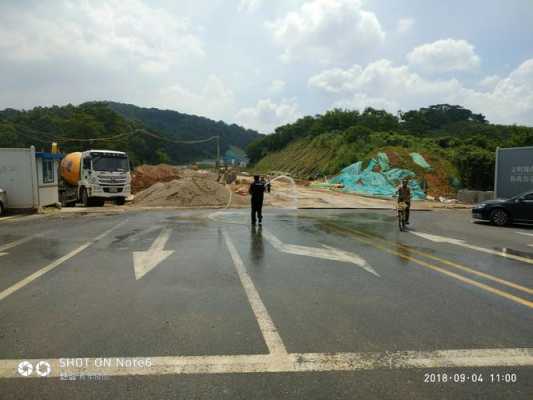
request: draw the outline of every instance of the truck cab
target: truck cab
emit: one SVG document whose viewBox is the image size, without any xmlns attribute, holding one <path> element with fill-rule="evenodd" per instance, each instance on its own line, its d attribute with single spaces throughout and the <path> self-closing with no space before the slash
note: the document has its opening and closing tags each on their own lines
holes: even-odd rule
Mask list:
<svg viewBox="0 0 533 400">
<path fill-rule="evenodd" d="M 62 202 L 67 205 L 79 201 L 85 206 L 102 206 L 106 200 L 111 200 L 120 205 L 124 204 L 126 200 L 131 194 L 131 179 L 128 156 L 123 152 L 107 150 L 89 150 L 81 153 L 79 157 L 79 176 L 76 166 L 77 156 L 72 160 L 71 165 L 67 155 L 66 165 L 62 172 L 64 187 L 63 185 Z"/>
</svg>

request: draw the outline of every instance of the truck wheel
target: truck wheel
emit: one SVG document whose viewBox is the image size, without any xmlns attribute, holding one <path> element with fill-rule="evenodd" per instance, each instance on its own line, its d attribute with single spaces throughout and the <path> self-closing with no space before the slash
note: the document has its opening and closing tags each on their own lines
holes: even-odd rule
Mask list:
<svg viewBox="0 0 533 400">
<path fill-rule="evenodd" d="M 82 188 L 81 193 L 81 201 L 83 206 L 86 207 L 90 207 L 91 205 L 91 203 L 86 190 L 85 188 Z"/>
<path fill-rule="evenodd" d="M 491 212 L 491 222 L 498 226 L 503 226 L 508 224 L 509 222 L 509 216 L 507 212 L 505 210 L 501 209 L 497 209 Z"/>
<path fill-rule="evenodd" d="M 5 210 L 4 206 L 2 202 L 0 202 L 0 216 L 4 215 L 5 211 Z"/>
<path fill-rule="evenodd" d="M 122 198 L 118 198 L 114 200 L 114 202 L 115 204 L 120 206 L 125 204 L 126 200 L 124 197 L 120 197 Z"/>
</svg>

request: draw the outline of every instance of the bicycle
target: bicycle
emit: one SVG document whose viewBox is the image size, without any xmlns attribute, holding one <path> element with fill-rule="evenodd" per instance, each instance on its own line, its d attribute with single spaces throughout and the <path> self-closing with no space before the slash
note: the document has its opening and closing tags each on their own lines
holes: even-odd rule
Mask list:
<svg viewBox="0 0 533 400">
<path fill-rule="evenodd" d="M 407 211 L 407 203 L 403 202 L 399 202 L 397 206 L 398 218 L 399 228 L 401 232 L 403 232 L 407 231 L 406 225 Z"/>
</svg>

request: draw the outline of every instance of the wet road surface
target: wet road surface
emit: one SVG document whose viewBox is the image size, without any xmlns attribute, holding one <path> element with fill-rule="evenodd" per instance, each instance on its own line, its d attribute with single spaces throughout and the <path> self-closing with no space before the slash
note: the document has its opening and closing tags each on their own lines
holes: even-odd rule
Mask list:
<svg viewBox="0 0 533 400">
<path fill-rule="evenodd" d="M 263 227 L 250 227 L 247 211 L 140 211 L 117 214 L 55 216 L 0 224 L 0 398 L 101 399 L 191 398 L 226 399 L 327 399 L 530 398 L 533 391 L 533 229 L 526 226 L 500 228 L 471 222 L 467 211 L 414 212 L 410 232 L 399 233 L 392 211 L 294 211 L 268 210 Z"/>
</svg>

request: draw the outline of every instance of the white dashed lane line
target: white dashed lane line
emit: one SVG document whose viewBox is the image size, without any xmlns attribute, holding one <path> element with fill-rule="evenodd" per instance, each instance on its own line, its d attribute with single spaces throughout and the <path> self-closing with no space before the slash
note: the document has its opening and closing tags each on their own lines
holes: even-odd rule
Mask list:
<svg viewBox="0 0 533 400">
<path fill-rule="evenodd" d="M 244 289 L 267 346 L 271 354 L 278 354 L 286 355 L 287 351 L 279 334 L 251 278 L 246 270 L 246 268 L 240 256 L 227 231 L 224 231 L 223 234 L 232 259 L 242 285 Z"/>
<path fill-rule="evenodd" d="M 117 224 L 96 237 L 92 240 L 82 245 L 56 260 L 39 270 L 1 292 L 0 293 L 0 301 L 4 300 L 4 299 L 50 271 L 56 268 L 65 262 L 83 251 L 93 244 L 102 239 L 116 229 L 123 225 L 127 221 L 124 221 Z"/>
</svg>

